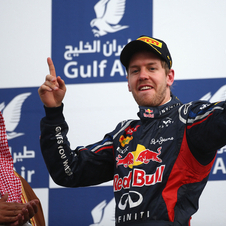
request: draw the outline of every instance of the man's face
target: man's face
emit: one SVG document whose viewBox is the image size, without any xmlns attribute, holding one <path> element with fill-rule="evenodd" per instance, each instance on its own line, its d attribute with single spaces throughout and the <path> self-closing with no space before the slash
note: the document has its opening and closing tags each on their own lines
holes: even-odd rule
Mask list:
<svg viewBox="0 0 226 226">
<path fill-rule="evenodd" d="M 171 68 L 167 76 L 165 70 L 162 66 L 160 58 L 154 53 L 146 51 L 142 51 L 137 53 L 133 55 L 130 61 L 128 69 L 128 83 L 129 91 L 131 91 L 136 101 L 139 106 L 158 106 L 163 104 L 170 100 L 170 87 L 174 80 L 174 72 Z"/>
</svg>

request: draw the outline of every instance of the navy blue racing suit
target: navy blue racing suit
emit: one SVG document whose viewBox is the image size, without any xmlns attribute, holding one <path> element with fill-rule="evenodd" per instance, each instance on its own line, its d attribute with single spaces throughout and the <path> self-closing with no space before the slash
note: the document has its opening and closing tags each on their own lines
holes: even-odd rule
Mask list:
<svg viewBox="0 0 226 226">
<path fill-rule="evenodd" d="M 213 103 L 199 101 L 182 104 L 173 94 L 171 101 L 161 106 L 155 107 L 140 107 L 138 115 L 140 120 L 127 120 L 119 123 L 113 132 L 107 133 L 101 141 L 87 146 L 80 146 L 72 151 L 67 137 L 68 127 L 63 115 L 63 106 L 56 108 L 45 108 L 46 116 L 41 121 L 41 150 L 50 175 L 57 184 L 68 187 L 78 187 L 94 185 L 111 180 L 113 180 L 113 187 L 116 205 L 115 223 L 119 226 L 123 225 L 186 226 L 190 225 L 191 216 L 198 210 L 198 200 L 207 182 L 215 157 L 217 150 L 226 144 L 226 123 L 225 102 Z"/>
</svg>

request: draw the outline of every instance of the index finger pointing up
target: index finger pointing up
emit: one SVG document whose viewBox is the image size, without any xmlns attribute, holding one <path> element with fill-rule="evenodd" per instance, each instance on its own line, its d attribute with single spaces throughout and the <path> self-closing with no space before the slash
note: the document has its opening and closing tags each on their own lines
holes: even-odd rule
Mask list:
<svg viewBox="0 0 226 226">
<path fill-rule="evenodd" d="M 56 77 L 56 73 L 54 65 L 52 60 L 49 56 L 47 59 L 47 61 L 49 68 L 50 75 L 54 76 L 55 77 Z"/>
</svg>

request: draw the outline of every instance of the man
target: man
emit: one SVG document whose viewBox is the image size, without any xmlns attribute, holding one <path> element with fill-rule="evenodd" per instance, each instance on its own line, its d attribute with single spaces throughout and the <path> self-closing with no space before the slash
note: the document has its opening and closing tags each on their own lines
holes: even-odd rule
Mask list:
<svg viewBox="0 0 226 226">
<path fill-rule="evenodd" d="M 64 82 L 60 77 L 56 77 L 53 62 L 48 58 L 50 74 L 46 76 L 46 81 L 39 89 L 39 95 L 45 106 L 46 115 L 41 122 L 41 148 L 49 172 L 55 182 L 60 185 L 69 187 L 88 186 L 104 182 L 113 179 L 113 183 L 116 205 L 116 214 L 115 221 L 117 225 L 186 226 L 190 225 L 191 216 L 198 210 L 198 200 L 205 186 L 218 149 L 226 144 L 225 132 L 226 128 L 225 102 L 211 104 L 207 102 L 200 101 L 192 102 L 183 105 L 171 92 L 170 88 L 174 80 L 174 72 L 172 68 L 172 59 L 167 46 L 163 41 L 146 36 L 142 36 L 127 44 L 122 51 L 120 59 L 127 71 L 128 87 L 139 106 L 139 120 L 128 120 L 118 124 L 115 130 L 105 135 L 103 140 L 92 145 L 71 150 L 66 136 L 68 128 L 63 115 L 63 106 L 62 102 L 66 89 Z M 63 152 L 64 158 L 60 158 Z"/>
<path fill-rule="evenodd" d="M 43 226 L 45 225 L 40 202 L 28 183 L 19 175 L 13 170 L 13 160 L 9 150 L 8 143 L 6 136 L 6 131 L 3 117 L 0 111 L 0 225 L 19 226 L 30 226 L 28 225 L 37 226 Z M 38 211 L 38 207 L 41 215 L 37 218 L 34 218 L 34 216 Z M 35 198 L 30 200 L 30 197 Z"/>
</svg>

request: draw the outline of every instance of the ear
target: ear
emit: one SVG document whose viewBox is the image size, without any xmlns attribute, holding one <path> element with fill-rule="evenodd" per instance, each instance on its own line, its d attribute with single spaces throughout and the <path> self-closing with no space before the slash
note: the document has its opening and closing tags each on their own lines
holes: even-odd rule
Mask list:
<svg viewBox="0 0 226 226">
<path fill-rule="evenodd" d="M 131 89 L 129 83 L 128 84 L 128 89 L 130 93 L 131 91 Z"/>
<path fill-rule="evenodd" d="M 126 76 L 128 84 L 128 89 L 130 93 L 131 91 L 131 90 L 129 82 L 128 75 Z"/>
<path fill-rule="evenodd" d="M 174 70 L 172 69 L 170 69 L 168 74 L 167 77 L 167 84 L 169 87 L 173 84 L 174 80 Z"/>
</svg>

